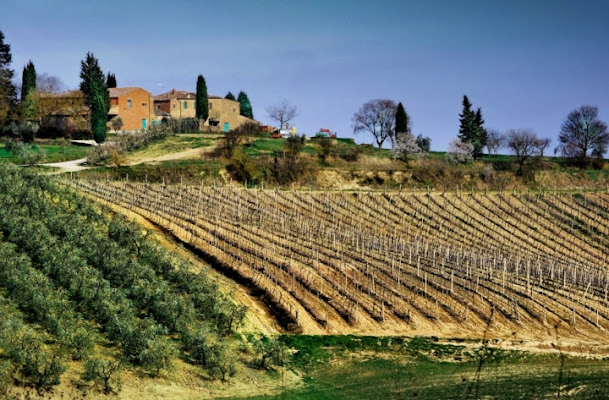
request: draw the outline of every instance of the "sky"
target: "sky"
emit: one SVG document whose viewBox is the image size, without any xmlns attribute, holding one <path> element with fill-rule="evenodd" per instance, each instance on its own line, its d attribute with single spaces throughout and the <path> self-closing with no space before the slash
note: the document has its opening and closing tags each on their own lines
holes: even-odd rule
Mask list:
<svg viewBox="0 0 609 400">
<path fill-rule="evenodd" d="M 70 90 L 79 87 L 80 61 L 91 51 L 104 71 L 116 74 L 118 86 L 139 86 L 156 95 L 175 88 L 195 92 L 197 75 L 205 76 L 209 94 L 224 96 L 229 91 L 236 95 L 244 90 L 251 101 L 255 119 L 274 126 L 265 109 L 285 99 L 299 110 L 293 122 L 300 133 L 313 134 L 320 128 L 329 128 L 341 137 L 354 137 L 358 143 L 373 143 L 372 135 L 361 133 L 353 136 L 353 115 L 367 100 L 388 99 L 402 102 L 411 118 L 413 133 L 431 137 L 433 150 L 446 150 L 450 141 L 457 136 L 463 95 L 467 95 L 475 108 L 481 107 L 486 127 L 502 131 L 525 127 L 551 140 L 555 148 L 561 123 L 569 112 L 585 104 L 598 106 L 601 120 L 609 121 L 609 0 L 387 0 L 380 2 L 353 0 L 346 1 L 214 0 L 150 1 L 118 0 L 92 1 L 74 0 L 2 0 L 0 27 L 13 54 L 12 66 L 20 83 L 22 68 L 32 59 L 38 74 L 45 73 L 59 77 Z"/>
</svg>

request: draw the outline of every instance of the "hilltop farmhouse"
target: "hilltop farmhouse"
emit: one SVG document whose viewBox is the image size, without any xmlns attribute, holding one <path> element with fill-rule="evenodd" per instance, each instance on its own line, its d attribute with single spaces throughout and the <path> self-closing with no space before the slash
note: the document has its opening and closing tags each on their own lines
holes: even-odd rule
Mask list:
<svg viewBox="0 0 609 400">
<path fill-rule="evenodd" d="M 109 88 L 110 106 L 108 113 L 108 122 L 119 117 L 122 121 L 122 130 L 129 131 L 145 130 L 151 126 L 165 122 L 170 119 L 196 118 L 196 93 L 174 89 L 168 92 L 153 96 L 147 90 L 137 87 Z M 56 94 L 42 94 L 40 98 L 40 106 L 41 124 L 61 131 L 72 132 L 90 129 L 90 112 L 85 103 L 84 95 L 79 89 Z M 221 131 L 226 132 L 237 128 L 245 123 L 254 121 L 240 114 L 240 102 L 211 95 L 208 97 L 209 107 L 209 118 L 205 121 L 201 121 L 200 130 L 205 131 Z"/>
</svg>

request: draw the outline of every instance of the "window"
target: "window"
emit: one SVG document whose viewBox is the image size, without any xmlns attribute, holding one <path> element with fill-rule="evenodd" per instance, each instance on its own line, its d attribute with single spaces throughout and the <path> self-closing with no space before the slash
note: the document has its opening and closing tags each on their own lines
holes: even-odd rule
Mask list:
<svg viewBox="0 0 609 400">
<path fill-rule="evenodd" d="M 187 109 L 188 108 L 188 104 L 187 101 L 184 101 L 183 106 L 184 109 Z"/>
<path fill-rule="evenodd" d="M 212 110 L 213 108 L 213 103 L 209 102 L 208 106 L 209 110 Z"/>
<path fill-rule="evenodd" d="M 142 106 L 146 107 L 148 105 L 146 104 L 148 103 L 144 102 L 143 101 Z"/>
<path fill-rule="evenodd" d="M 130 108 L 128 109 L 132 108 L 132 100 L 133 99 L 129 98 L 127 100 L 127 108 Z"/>
<path fill-rule="evenodd" d="M 175 109 L 176 107 L 176 103 L 173 103 L 172 108 Z"/>
<path fill-rule="evenodd" d="M 236 109 L 234 106 L 233 108 L 233 113 L 237 112 L 236 111 Z"/>
</svg>

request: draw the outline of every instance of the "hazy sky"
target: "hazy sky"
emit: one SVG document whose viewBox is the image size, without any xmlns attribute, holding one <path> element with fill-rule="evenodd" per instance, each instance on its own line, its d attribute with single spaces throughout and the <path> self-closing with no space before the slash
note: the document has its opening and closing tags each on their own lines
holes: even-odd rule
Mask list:
<svg viewBox="0 0 609 400">
<path fill-rule="evenodd" d="M 278 1 L 264 0 L 166 1 L 2 0 L 0 27 L 12 49 L 14 70 L 19 77 L 28 59 L 34 62 L 37 72 L 58 76 L 71 89 L 79 85 L 80 62 L 90 50 L 99 60 L 103 71 L 116 73 L 118 86 L 141 86 L 155 95 L 175 88 L 194 92 L 198 73 L 205 76 L 209 93 L 223 96 L 228 92 L 246 91 L 252 103 L 255 119 L 271 124 L 265 109 L 284 98 L 298 107 L 299 114 L 294 123 L 300 132 L 311 134 L 324 127 L 337 131 L 340 137 L 352 136 L 352 116 L 364 102 L 380 97 L 402 101 L 413 121 L 413 133 L 432 137 L 432 149 L 444 150 L 457 133 L 462 97 L 466 93 L 476 108 L 481 106 L 487 127 L 499 129 L 530 128 L 556 142 L 561 121 L 573 109 L 584 104 L 598 105 L 602 119 L 609 123 L 609 0 L 506 0 L 332 1 Z M 372 144 L 372 137 L 360 133 L 355 140 Z"/>
</svg>

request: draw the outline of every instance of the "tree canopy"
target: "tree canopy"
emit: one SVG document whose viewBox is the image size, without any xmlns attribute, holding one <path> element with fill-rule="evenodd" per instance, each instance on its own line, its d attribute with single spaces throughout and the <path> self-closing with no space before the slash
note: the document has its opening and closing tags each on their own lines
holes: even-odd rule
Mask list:
<svg viewBox="0 0 609 400">
<path fill-rule="evenodd" d="M 90 107 L 91 123 L 91 128 L 95 141 L 99 143 L 105 141 L 107 130 L 107 115 L 109 108 L 109 95 L 104 73 L 102 71 L 97 60 L 92 53 L 87 53 L 85 60 L 81 61 L 81 72 L 80 77 L 82 80 L 80 84 L 80 90 L 85 94 L 85 103 Z"/>
<path fill-rule="evenodd" d="M 371 133 L 380 148 L 387 138 L 395 139 L 394 135 L 395 130 L 397 106 L 394 101 L 386 99 L 378 99 L 365 102 L 353 116 L 353 129 L 355 134 L 364 131 Z"/>
<path fill-rule="evenodd" d="M 27 65 L 24 67 L 22 75 L 21 100 L 24 101 L 30 92 L 36 90 L 36 72 L 35 67 L 32 61 L 29 61 Z"/>
<path fill-rule="evenodd" d="M 207 89 L 206 82 L 203 76 L 199 75 L 197 79 L 196 90 L 196 118 L 205 121 L 209 118 L 209 105 Z"/>
<path fill-rule="evenodd" d="M 280 129 L 284 128 L 285 124 L 287 123 L 297 116 L 298 112 L 296 106 L 291 105 L 285 98 L 280 103 L 267 107 L 267 112 L 269 117 L 275 121 L 278 121 Z"/>
<path fill-rule="evenodd" d="M 253 112 L 253 110 L 249 99 L 247 95 L 244 91 L 240 91 L 238 95 L 237 100 L 240 104 L 240 114 L 248 118 L 254 119 Z"/>
<path fill-rule="evenodd" d="M 24 67 L 22 75 L 21 98 L 21 119 L 24 121 L 33 121 L 37 120 L 36 102 L 36 83 L 37 79 L 35 67 L 32 61 L 28 61 L 30 62 Z"/>
<path fill-rule="evenodd" d="M 463 96 L 463 110 L 460 115 L 460 125 L 458 137 L 462 142 L 471 143 L 474 149 L 473 154 L 474 158 L 478 158 L 483 154 L 483 150 L 486 145 L 486 139 L 487 133 L 483 125 L 484 121 L 482 115 L 481 108 L 478 108 L 475 113 L 472 109 L 472 104 L 466 95 Z"/>
<path fill-rule="evenodd" d="M 115 74 L 108 72 L 106 82 L 107 87 L 110 88 L 115 88 L 117 87 L 117 83 Z"/>
<path fill-rule="evenodd" d="M 225 99 L 233 100 L 237 100 L 236 99 L 232 92 L 229 91 L 225 96 Z"/>
<path fill-rule="evenodd" d="M 609 133 L 606 123 L 598 119 L 598 108 L 593 106 L 584 105 L 570 113 L 562 124 L 559 135 L 560 145 L 564 155 L 571 157 L 576 157 L 584 159 L 591 155 L 597 157 L 601 157 L 606 152 L 609 145 Z"/>
<path fill-rule="evenodd" d="M 395 130 L 396 134 L 399 133 L 405 133 L 410 132 L 409 119 L 407 114 L 401 102 L 399 102 L 397 108 L 395 116 Z"/>
<path fill-rule="evenodd" d="M 3 126 L 7 122 L 8 116 L 15 104 L 16 98 L 16 89 L 12 81 L 15 72 L 9 67 L 12 61 L 11 46 L 4 42 L 4 34 L 0 30 L 0 126 Z"/>
<path fill-rule="evenodd" d="M 516 161 L 519 167 L 517 173 L 518 176 L 524 176 L 527 171 L 525 167 L 535 164 L 540 161 L 543 156 L 545 150 L 551 141 L 545 138 L 539 138 L 531 129 L 512 129 L 507 134 L 507 145 L 514 153 L 516 157 Z"/>
</svg>

